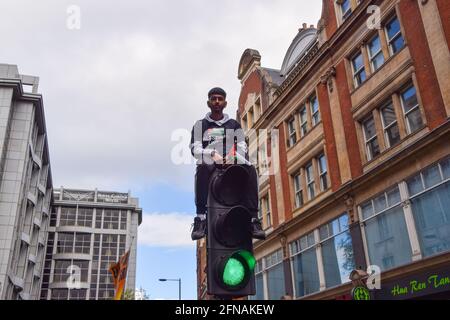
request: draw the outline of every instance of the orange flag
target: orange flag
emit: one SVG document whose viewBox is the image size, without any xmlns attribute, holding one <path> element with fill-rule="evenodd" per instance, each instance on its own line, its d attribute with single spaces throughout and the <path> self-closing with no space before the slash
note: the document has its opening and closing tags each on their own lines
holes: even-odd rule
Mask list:
<svg viewBox="0 0 450 320">
<path fill-rule="evenodd" d="M 126 280 L 130 250 L 129 250 L 123 255 L 122 256 L 117 263 L 111 265 L 109 269 L 110 272 L 112 273 L 113 281 L 115 288 L 115 296 L 114 300 L 121 300 L 122 294 L 124 290 Z"/>
</svg>

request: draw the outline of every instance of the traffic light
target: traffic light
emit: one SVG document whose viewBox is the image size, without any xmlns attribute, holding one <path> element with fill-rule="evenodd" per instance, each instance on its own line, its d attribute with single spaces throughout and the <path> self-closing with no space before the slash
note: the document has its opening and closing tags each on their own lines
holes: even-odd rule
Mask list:
<svg viewBox="0 0 450 320">
<path fill-rule="evenodd" d="M 256 261 L 253 255 L 253 247 L 251 231 L 251 214 L 245 200 L 245 194 L 249 192 L 248 188 L 250 176 L 244 165 L 232 165 L 217 168 L 211 175 L 208 198 L 208 213 L 207 218 L 208 222 L 207 243 L 207 272 L 208 294 L 223 298 L 240 297 L 255 294 L 255 283 L 254 270 Z"/>
</svg>

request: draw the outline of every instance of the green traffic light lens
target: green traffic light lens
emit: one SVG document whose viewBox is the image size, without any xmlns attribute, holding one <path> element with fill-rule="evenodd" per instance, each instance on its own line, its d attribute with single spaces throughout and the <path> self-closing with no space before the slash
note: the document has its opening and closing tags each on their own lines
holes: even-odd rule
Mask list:
<svg viewBox="0 0 450 320">
<path fill-rule="evenodd" d="M 252 273 L 254 269 L 256 264 L 256 260 L 252 253 L 248 251 L 244 250 L 240 250 L 238 254 L 244 259 L 247 264 L 248 267 L 251 271 Z"/>
<path fill-rule="evenodd" d="M 241 261 L 235 258 L 230 258 L 226 263 L 223 273 L 223 282 L 227 285 L 233 287 L 238 286 L 241 284 L 245 277 L 246 271 L 244 266 Z"/>
</svg>

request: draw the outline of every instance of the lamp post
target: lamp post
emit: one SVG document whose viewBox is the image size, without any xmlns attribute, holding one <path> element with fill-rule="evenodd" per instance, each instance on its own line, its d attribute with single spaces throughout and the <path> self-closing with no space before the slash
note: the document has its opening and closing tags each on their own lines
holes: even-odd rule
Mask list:
<svg viewBox="0 0 450 320">
<path fill-rule="evenodd" d="M 177 278 L 179 279 L 160 279 L 158 280 L 162 282 L 169 281 L 178 281 L 179 283 L 179 300 L 181 300 L 181 278 Z"/>
</svg>

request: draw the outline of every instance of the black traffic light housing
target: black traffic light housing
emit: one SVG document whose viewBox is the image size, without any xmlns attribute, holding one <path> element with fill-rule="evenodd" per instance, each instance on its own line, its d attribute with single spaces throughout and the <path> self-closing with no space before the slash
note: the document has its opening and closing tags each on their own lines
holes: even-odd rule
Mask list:
<svg viewBox="0 0 450 320">
<path fill-rule="evenodd" d="M 229 166 L 217 166 L 215 171 L 211 175 L 208 198 L 208 205 L 207 262 L 207 272 L 208 294 L 221 298 L 241 297 L 255 294 L 255 284 L 254 269 L 256 261 L 253 255 L 253 245 L 251 231 L 251 214 L 245 202 L 245 195 L 248 190 L 250 176 L 244 165 L 231 165 Z"/>
</svg>

